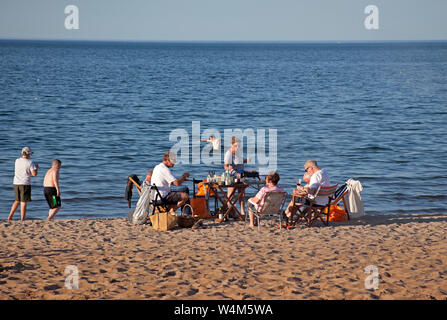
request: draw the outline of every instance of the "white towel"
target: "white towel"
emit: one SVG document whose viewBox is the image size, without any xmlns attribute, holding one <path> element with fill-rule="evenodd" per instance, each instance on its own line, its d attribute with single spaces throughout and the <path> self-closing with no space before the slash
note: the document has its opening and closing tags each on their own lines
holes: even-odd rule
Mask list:
<svg viewBox="0 0 447 320">
<path fill-rule="evenodd" d="M 148 218 L 148 212 L 150 204 L 151 198 L 151 189 L 152 189 L 150 184 L 144 181 L 140 197 L 136 205 L 136 208 L 133 215 L 132 223 L 135 224 L 146 223 L 146 222 Z"/>
<path fill-rule="evenodd" d="M 345 198 L 348 211 L 351 218 L 360 217 L 365 215 L 363 202 L 362 200 L 361 193 L 363 189 L 362 185 L 361 185 L 360 181 L 350 179 L 346 182 L 349 192 L 346 198 Z"/>
</svg>

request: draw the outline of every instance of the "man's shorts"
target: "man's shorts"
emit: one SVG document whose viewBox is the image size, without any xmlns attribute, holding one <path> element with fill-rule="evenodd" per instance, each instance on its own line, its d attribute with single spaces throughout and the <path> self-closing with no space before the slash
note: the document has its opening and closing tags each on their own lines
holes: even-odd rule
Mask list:
<svg viewBox="0 0 447 320">
<path fill-rule="evenodd" d="M 31 185 L 14 185 L 15 199 L 15 201 L 26 202 L 30 202 L 31 200 Z"/>
<path fill-rule="evenodd" d="M 172 191 L 168 193 L 164 199 L 165 202 L 170 205 L 177 204 L 180 200 L 181 202 L 182 194 L 184 192 L 173 191 Z"/>
<path fill-rule="evenodd" d="M 61 202 L 60 197 L 57 197 L 57 189 L 54 187 L 44 187 L 44 195 L 47 202 L 50 208 L 51 209 L 59 207 L 61 207 Z"/>
</svg>

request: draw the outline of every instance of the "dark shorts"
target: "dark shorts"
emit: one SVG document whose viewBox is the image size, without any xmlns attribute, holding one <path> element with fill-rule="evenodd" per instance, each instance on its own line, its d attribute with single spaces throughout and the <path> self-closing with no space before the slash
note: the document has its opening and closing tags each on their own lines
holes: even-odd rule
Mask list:
<svg viewBox="0 0 447 320">
<path fill-rule="evenodd" d="M 15 201 L 26 202 L 30 202 L 31 200 L 31 185 L 14 185 L 15 199 Z"/>
<path fill-rule="evenodd" d="M 57 189 L 54 187 L 44 187 L 44 195 L 47 202 L 50 208 L 51 209 L 59 207 L 61 207 L 61 201 L 60 197 L 57 197 Z"/>
<path fill-rule="evenodd" d="M 183 192 L 176 191 L 172 191 L 168 193 L 164 199 L 164 201 L 168 204 L 176 204 L 180 201 L 181 201 L 182 196 Z"/>
</svg>

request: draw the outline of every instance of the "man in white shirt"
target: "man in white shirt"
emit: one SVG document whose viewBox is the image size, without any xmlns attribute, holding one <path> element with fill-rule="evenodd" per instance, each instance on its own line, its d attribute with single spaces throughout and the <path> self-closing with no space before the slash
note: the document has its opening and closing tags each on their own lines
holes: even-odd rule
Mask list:
<svg viewBox="0 0 447 320">
<path fill-rule="evenodd" d="M 319 168 L 315 160 L 308 160 L 304 165 L 304 169 L 307 174 L 311 176 L 309 183 L 305 187 L 300 186 L 296 189 L 294 189 L 293 194 L 299 197 L 306 197 L 315 194 L 319 186 L 327 187 L 330 186 L 330 179 L 328 175 L 325 170 Z M 285 212 L 287 219 L 290 223 L 299 206 L 304 204 L 294 204 L 292 199 L 289 205 Z M 328 197 L 315 197 L 315 203 L 321 205 L 326 205 L 328 202 Z"/>
<path fill-rule="evenodd" d="M 8 220 L 12 220 L 15 212 L 20 204 L 21 207 L 21 221 L 24 221 L 26 217 L 27 202 L 31 202 L 31 177 L 37 175 L 38 168 L 38 164 L 34 163 L 30 158 L 33 153 L 29 147 L 24 147 L 22 150 L 22 157 L 15 160 L 15 174 L 13 182 L 15 194 L 15 200 L 13 204 L 9 215 Z"/>
<path fill-rule="evenodd" d="M 175 211 L 179 208 L 183 206 L 188 201 L 189 197 L 188 193 L 177 191 L 171 191 L 171 185 L 179 186 L 186 181 L 189 176 L 189 172 L 185 172 L 178 180 L 172 174 L 170 168 L 174 167 L 176 161 L 176 157 L 174 153 L 167 152 L 163 156 L 161 163 L 154 167 L 151 179 L 151 183 L 156 185 L 162 197 L 168 205 L 168 209 L 172 209 Z"/>
</svg>

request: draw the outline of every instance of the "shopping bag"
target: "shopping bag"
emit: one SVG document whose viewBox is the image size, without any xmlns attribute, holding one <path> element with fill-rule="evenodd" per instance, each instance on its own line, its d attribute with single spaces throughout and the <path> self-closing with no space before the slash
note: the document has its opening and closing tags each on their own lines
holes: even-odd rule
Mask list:
<svg viewBox="0 0 447 320">
<path fill-rule="evenodd" d="M 168 212 L 155 213 L 157 214 L 155 214 L 150 216 L 151 221 L 153 228 L 157 230 L 166 231 L 170 230 L 174 228 L 176 224 L 176 218 L 177 216 L 173 210 L 172 210 Z"/>
<path fill-rule="evenodd" d="M 329 221 L 347 221 L 347 215 L 344 209 L 338 206 L 331 205 L 330 210 Z M 326 208 L 323 212 L 327 214 L 327 209 Z"/>
</svg>

